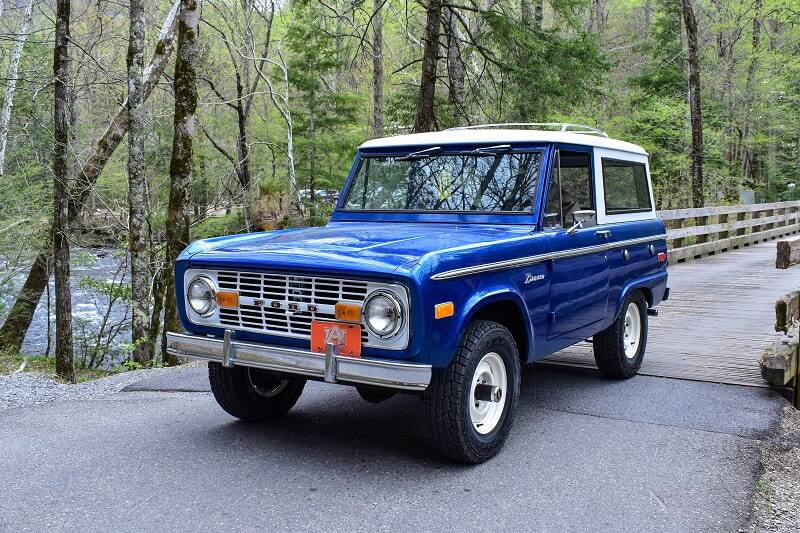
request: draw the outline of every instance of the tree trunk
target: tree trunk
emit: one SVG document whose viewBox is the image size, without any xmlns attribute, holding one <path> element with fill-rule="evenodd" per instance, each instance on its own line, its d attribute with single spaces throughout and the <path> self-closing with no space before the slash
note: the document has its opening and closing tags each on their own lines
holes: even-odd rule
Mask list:
<svg viewBox="0 0 800 533">
<path fill-rule="evenodd" d="M 56 23 L 53 68 L 54 74 L 54 150 L 53 163 L 54 181 L 53 192 L 54 202 L 53 243 L 56 313 L 56 337 L 55 346 L 56 374 L 62 378 L 75 383 L 71 322 L 72 317 L 70 283 L 69 215 L 68 211 L 69 157 L 68 151 L 70 142 L 68 77 L 69 73 L 69 48 L 70 0 L 57 0 L 56 9 Z"/>
<path fill-rule="evenodd" d="M 5 159 L 14 94 L 17 82 L 18 69 L 24 45 L 27 38 L 28 32 L 32 17 L 33 0 L 28 0 L 12 54 L 9 63 L 5 96 L 1 113 L 0 114 L 0 176 L 4 176 L 5 166 Z"/>
<path fill-rule="evenodd" d="M 50 248 L 44 247 L 36 257 L 29 273 L 0 331 L 0 344 L 12 351 L 19 351 L 34 314 L 36 308 L 48 281 L 47 265 L 51 256 Z M 70 224 L 76 220 L 83 208 L 102 170 L 109 160 L 127 132 L 128 124 L 127 101 L 120 107 L 96 145 L 92 154 L 83 165 L 77 177 L 72 197 L 70 198 L 69 218 Z M 155 48 L 153 57 L 145 72 L 146 81 L 144 87 L 145 99 L 149 96 L 166 67 L 173 48 L 176 23 L 176 16 L 181 0 L 176 0 L 166 19 Z"/>
<path fill-rule="evenodd" d="M 800 187 L 800 134 L 799 132 L 797 138 L 796 161 L 795 173 L 796 179 L 795 183 L 796 187 Z"/>
<path fill-rule="evenodd" d="M 447 9 L 446 25 L 447 31 L 447 61 L 449 88 L 449 101 L 454 106 L 456 113 L 463 115 L 466 119 L 466 113 L 464 112 L 465 72 L 464 64 L 462 55 L 461 40 L 459 33 L 457 22 L 457 18 L 453 11 L 455 8 L 451 7 Z"/>
<path fill-rule="evenodd" d="M 535 28 L 538 30 L 542 30 L 543 26 L 543 0 L 535 0 L 534 7 L 534 18 Z"/>
<path fill-rule="evenodd" d="M 384 136 L 384 98 L 383 89 L 384 79 L 383 56 L 383 36 L 382 5 L 385 0 L 374 0 L 374 9 L 372 22 L 373 28 L 373 122 L 372 133 L 375 138 Z"/>
<path fill-rule="evenodd" d="M 593 0 L 594 15 L 594 19 L 598 35 L 602 35 L 605 29 L 605 25 L 607 18 L 605 0 Z"/>
<path fill-rule="evenodd" d="M 703 158 L 704 154 L 700 92 L 700 75 L 698 33 L 696 20 L 691 0 L 681 0 L 684 23 L 687 37 L 688 77 L 688 98 L 692 138 L 690 153 L 691 159 L 691 183 L 693 207 L 700 207 L 704 206 L 703 181 Z"/>
<path fill-rule="evenodd" d="M 759 64 L 759 53 L 761 45 L 761 31 L 762 25 L 761 14 L 763 7 L 763 0 L 755 0 L 754 7 L 754 15 L 752 23 L 752 48 L 750 62 L 748 69 L 745 89 L 743 130 L 742 137 L 744 146 L 742 160 L 742 168 L 744 175 L 752 181 L 755 187 L 758 176 L 758 161 L 759 157 L 755 148 L 747 146 L 747 142 L 753 131 L 752 120 L 756 95 L 756 76 Z"/>
<path fill-rule="evenodd" d="M 128 119 L 129 127 L 128 144 L 129 148 L 128 161 L 129 245 L 132 299 L 132 327 L 133 359 L 140 363 L 146 363 L 152 359 L 148 341 L 150 313 L 150 289 L 148 259 L 146 253 L 146 243 L 142 233 L 143 225 L 146 214 L 147 196 L 147 186 L 144 160 L 145 152 L 144 129 L 144 60 L 145 14 L 144 0 L 130 0 L 129 33 L 129 42 L 127 58 L 128 78 Z"/>
<path fill-rule="evenodd" d="M 441 24 L 442 0 L 429 0 L 427 11 L 427 18 L 426 25 L 419 98 L 414 126 L 414 132 L 427 132 L 433 130 L 434 116 L 434 102 L 437 73 L 439 32 Z"/>
<path fill-rule="evenodd" d="M 238 129 L 237 144 L 238 163 L 237 166 L 237 176 L 243 191 L 247 192 L 250 190 L 252 181 L 250 169 L 250 149 L 247 130 L 249 117 L 245 112 L 244 98 L 245 100 L 244 88 L 241 84 L 237 84 L 237 95 L 238 95 L 236 108 L 237 112 L 237 125 Z"/>
<path fill-rule="evenodd" d="M 520 0 L 520 10 L 521 20 L 524 26 L 525 27 L 529 27 L 532 19 L 532 7 L 531 0 Z"/>
<path fill-rule="evenodd" d="M 177 364 L 178 360 L 168 354 L 166 348 L 166 332 L 182 330 L 176 307 L 176 296 L 174 274 L 174 264 L 179 254 L 189 243 L 189 237 L 191 214 L 191 194 L 195 114 L 198 98 L 196 72 L 199 57 L 198 28 L 200 0 L 181 0 L 181 8 L 178 20 L 178 36 L 174 82 L 175 109 L 174 114 L 174 132 L 170 172 L 170 192 L 166 223 L 166 248 L 164 272 L 165 302 L 164 335 L 162 339 L 162 352 L 165 364 Z"/>
</svg>

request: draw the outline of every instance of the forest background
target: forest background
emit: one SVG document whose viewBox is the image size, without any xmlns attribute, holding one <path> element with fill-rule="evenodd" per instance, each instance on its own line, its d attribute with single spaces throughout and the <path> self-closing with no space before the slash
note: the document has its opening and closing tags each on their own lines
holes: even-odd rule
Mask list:
<svg viewBox="0 0 800 533">
<path fill-rule="evenodd" d="M 571 122 L 600 127 L 614 137 L 638 143 L 649 152 L 658 209 L 796 199 L 800 173 L 800 0 L 223 0 L 131 1 L 0 0 L 0 262 L 1 370 L 37 362 L 69 380 L 114 368 L 173 363 L 160 350 L 164 328 L 177 328 L 170 265 L 186 243 L 197 238 L 292 225 L 324 225 L 359 143 L 373 137 L 483 123 L 514 122 Z M 44 314 L 43 342 L 26 355 L 22 345 L 38 310 Z M 113 266 L 93 275 L 81 275 L 103 256 L 114 256 Z M 81 305 L 93 307 L 91 314 L 77 312 Z M 78 292 L 90 302 L 75 305 Z"/>
</svg>

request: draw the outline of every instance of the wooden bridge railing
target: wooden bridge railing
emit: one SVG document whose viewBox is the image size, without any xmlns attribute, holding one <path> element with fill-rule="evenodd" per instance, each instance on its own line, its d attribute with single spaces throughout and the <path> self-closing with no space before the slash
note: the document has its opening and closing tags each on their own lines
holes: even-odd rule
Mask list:
<svg viewBox="0 0 800 533">
<path fill-rule="evenodd" d="M 670 250 L 670 261 L 681 262 L 707 255 L 719 253 L 764 241 L 798 233 L 800 233 L 800 200 L 772 203 L 681 209 L 659 211 L 658 216 L 665 222 Z"/>
</svg>

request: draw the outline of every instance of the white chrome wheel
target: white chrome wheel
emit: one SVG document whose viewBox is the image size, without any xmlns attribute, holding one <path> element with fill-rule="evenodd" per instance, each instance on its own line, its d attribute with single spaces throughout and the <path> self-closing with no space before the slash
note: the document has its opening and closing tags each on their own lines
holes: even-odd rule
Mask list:
<svg viewBox="0 0 800 533">
<path fill-rule="evenodd" d="M 628 359 L 634 359 L 637 354 L 641 340 L 642 328 L 641 313 L 637 304 L 632 302 L 627 306 L 624 322 L 623 346 L 625 355 Z"/>
<path fill-rule="evenodd" d="M 472 379 L 470 398 L 470 415 L 473 426 L 479 434 L 488 434 L 496 428 L 502 416 L 506 403 L 508 379 L 505 365 L 501 356 L 493 351 L 483 356 L 477 366 Z"/>
</svg>

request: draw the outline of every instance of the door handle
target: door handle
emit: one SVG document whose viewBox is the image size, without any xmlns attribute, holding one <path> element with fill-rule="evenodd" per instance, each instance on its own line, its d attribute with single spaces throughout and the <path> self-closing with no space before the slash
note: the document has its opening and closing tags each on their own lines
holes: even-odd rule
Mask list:
<svg viewBox="0 0 800 533">
<path fill-rule="evenodd" d="M 596 235 L 605 238 L 610 238 L 611 236 L 611 231 L 609 230 L 599 230 L 595 232 Z"/>
</svg>

